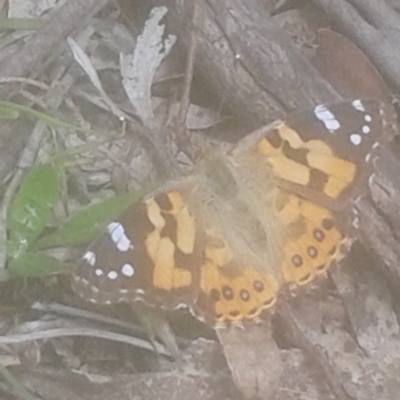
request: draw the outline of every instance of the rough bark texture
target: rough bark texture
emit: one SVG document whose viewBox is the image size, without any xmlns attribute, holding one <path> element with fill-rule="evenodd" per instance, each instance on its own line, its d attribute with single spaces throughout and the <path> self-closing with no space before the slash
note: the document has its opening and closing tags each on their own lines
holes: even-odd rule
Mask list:
<svg viewBox="0 0 400 400">
<path fill-rule="evenodd" d="M 310 348 L 323 348 L 321 352 L 309 354 L 314 368 L 325 372 L 325 380 L 336 398 L 369 399 L 373 397 L 396 399 L 400 384 L 396 376 L 400 369 L 399 346 L 399 330 L 386 278 L 398 289 L 399 275 L 398 215 L 400 203 L 397 199 L 399 162 L 389 150 L 390 156 L 384 155 L 377 161 L 377 175 L 371 183 L 372 198 L 366 198 L 359 202 L 360 222 L 360 239 L 365 246 L 379 256 L 373 261 L 366 256 L 354 253 L 347 261 L 348 267 L 333 271 L 333 278 L 342 299 L 341 305 L 349 318 L 348 325 L 337 327 L 329 315 L 336 306 L 329 307 L 330 299 L 314 299 L 307 294 L 299 296 L 293 302 L 293 311 L 290 317 L 295 321 Z M 199 28 L 199 55 L 196 64 L 198 73 L 231 110 L 250 121 L 249 125 L 267 121 L 287 111 L 314 105 L 320 102 L 336 100 L 337 94 L 291 43 L 287 35 L 258 3 L 234 1 L 225 2 L 209 0 L 197 3 L 202 11 L 203 23 Z M 398 70 L 397 30 L 384 17 L 388 10 L 382 2 L 371 2 L 353 5 L 348 2 L 314 2 L 332 17 L 337 26 L 344 26 L 352 38 L 376 64 L 383 75 L 397 87 L 399 83 Z M 249 339 L 242 342 L 250 354 L 259 347 L 256 340 L 252 343 L 250 334 Z M 174 13 L 172 26 L 179 27 L 179 13 Z M 288 392 L 284 395 L 280 392 L 276 398 L 298 398 Z M 304 369 L 298 371 L 298 379 L 306 378 Z M 363 16 L 375 16 L 365 22 Z M 327 394 L 320 394 L 318 398 L 324 399 Z M 243 383 L 245 393 L 248 383 Z M 314 390 L 307 386 L 306 391 Z"/>
</svg>

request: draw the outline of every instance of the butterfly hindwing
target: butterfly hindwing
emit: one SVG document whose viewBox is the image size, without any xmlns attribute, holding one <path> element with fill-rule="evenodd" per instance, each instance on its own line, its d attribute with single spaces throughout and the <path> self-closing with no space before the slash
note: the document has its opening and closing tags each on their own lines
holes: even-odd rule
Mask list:
<svg viewBox="0 0 400 400">
<path fill-rule="evenodd" d="M 276 202 L 277 212 L 286 228 L 287 236 L 281 268 L 284 279 L 287 283 L 302 286 L 314 280 L 316 276 L 325 272 L 333 263 L 338 262 L 348 249 L 353 239 L 343 233 L 332 212 L 295 194 L 288 194 L 280 192 Z"/>
<path fill-rule="evenodd" d="M 201 268 L 200 293 L 194 311 L 197 316 L 209 323 L 220 325 L 230 322 L 255 319 L 264 309 L 272 307 L 276 302 L 279 285 L 275 277 L 269 272 L 257 268 L 251 264 L 251 260 L 244 260 L 240 257 L 236 257 L 235 252 L 225 240 L 212 232 L 207 232 L 203 264 Z"/>
</svg>

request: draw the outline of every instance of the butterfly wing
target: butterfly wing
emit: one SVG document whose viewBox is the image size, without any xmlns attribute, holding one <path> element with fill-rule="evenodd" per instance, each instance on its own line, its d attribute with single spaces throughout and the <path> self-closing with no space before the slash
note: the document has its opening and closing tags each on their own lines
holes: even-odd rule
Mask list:
<svg viewBox="0 0 400 400">
<path fill-rule="evenodd" d="M 80 296 L 93 303 L 108 304 L 123 302 L 145 301 L 148 305 L 155 305 L 168 309 L 173 309 L 185 305 L 192 305 L 198 294 L 198 276 L 202 260 L 202 252 L 196 219 L 184 199 L 188 191 L 182 188 L 158 194 L 142 202 L 129 206 L 117 220 L 111 222 L 104 233 L 92 243 L 74 269 L 72 279 L 72 287 Z"/>
<path fill-rule="evenodd" d="M 220 237 L 209 244 L 201 274 L 201 286 L 197 314 L 213 317 L 218 323 L 254 319 L 264 309 L 271 307 L 275 302 L 279 287 L 285 282 L 292 286 L 305 285 L 327 270 L 331 264 L 343 257 L 352 241 L 350 230 L 352 201 L 366 191 L 372 170 L 372 162 L 380 147 L 384 146 L 396 132 L 396 118 L 392 107 L 373 100 L 362 101 L 356 100 L 317 106 L 314 110 L 302 112 L 289 116 L 284 122 L 272 124 L 270 128 L 258 131 L 242 140 L 231 152 L 235 168 L 230 169 L 235 185 L 227 185 L 224 178 L 221 185 L 228 196 L 223 198 L 214 223 L 219 219 Z M 253 259 L 248 253 L 244 258 L 246 241 L 257 242 L 255 230 L 240 222 L 243 220 L 261 222 L 259 231 L 265 232 L 264 250 L 251 245 L 253 254 L 259 255 Z M 223 219 L 224 209 L 230 204 L 228 214 Z M 261 207 L 253 198 L 263 198 Z M 237 207 L 242 201 L 247 207 Z M 239 190 L 232 190 L 237 185 Z M 236 228 L 235 234 L 230 234 Z"/>
<path fill-rule="evenodd" d="M 265 134 L 263 138 L 257 142 L 253 150 L 268 158 L 269 162 L 280 181 L 281 186 L 288 185 L 292 190 L 305 193 L 304 197 L 311 197 L 313 201 L 324 201 L 333 208 L 338 208 L 347 204 L 349 200 L 361 195 L 368 189 L 368 179 L 372 173 L 373 161 L 380 148 L 386 145 L 397 132 L 397 125 L 396 114 L 392 106 L 374 100 L 355 100 L 316 106 L 313 111 L 300 112 L 289 116 L 284 122 Z"/>
<path fill-rule="evenodd" d="M 378 153 L 379 148 L 385 145 L 397 132 L 396 115 L 392 107 L 374 100 L 355 100 L 317 106 L 313 111 L 306 111 L 291 115 L 282 123 L 275 123 L 271 128 L 262 130 L 243 140 L 236 151 L 235 156 L 240 164 L 250 166 L 267 164 L 271 169 L 276 183 L 274 195 L 267 195 L 266 208 L 275 210 L 284 227 L 283 256 L 280 269 L 286 282 L 303 285 L 311 281 L 344 255 L 352 241 L 351 227 L 352 213 L 351 207 L 355 198 L 366 192 L 373 166 L 372 162 Z M 254 171 L 245 171 L 245 175 L 255 175 Z"/>
<path fill-rule="evenodd" d="M 204 254 L 204 262 L 201 268 L 200 291 L 193 313 L 200 319 L 210 324 L 222 326 L 229 322 L 255 319 L 263 310 L 271 307 L 275 304 L 279 287 L 278 281 L 272 274 L 257 268 L 248 260 L 236 256 L 234 252 L 224 238 L 210 231 L 206 235 L 206 240 Z"/>
</svg>

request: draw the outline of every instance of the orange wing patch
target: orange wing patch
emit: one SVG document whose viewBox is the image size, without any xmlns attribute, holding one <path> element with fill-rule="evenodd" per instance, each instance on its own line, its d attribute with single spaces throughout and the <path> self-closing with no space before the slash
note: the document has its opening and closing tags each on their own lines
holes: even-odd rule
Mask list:
<svg viewBox="0 0 400 400">
<path fill-rule="evenodd" d="M 190 254 L 194 251 L 196 227 L 194 218 L 190 213 L 188 207 L 184 202 L 181 194 L 177 191 L 172 191 L 165 194 L 161 201 L 160 196 L 151 198 L 146 201 L 147 213 L 149 219 L 154 226 L 154 230 L 148 234 L 145 241 L 148 254 L 153 263 L 153 285 L 157 288 L 166 290 L 170 290 L 189 286 L 194 283 L 191 270 L 179 268 L 176 263 L 176 252 L 180 251 L 184 254 Z M 168 215 L 175 223 L 168 222 Z"/>
<path fill-rule="evenodd" d="M 338 198 L 341 193 L 354 181 L 356 172 L 356 167 L 354 163 L 340 158 L 334 155 L 331 148 L 321 140 L 314 139 L 306 142 L 302 140 L 298 133 L 283 123 L 282 123 L 267 137 L 259 141 L 257 145 L 257 151 L 267 157 L 273 169 L 277 176 L 286 181 L 305 186 L 313 186 L 318 185 L 318 189 L 322 193 L 331 198 Z"/>
<path fill-rule="evenodd" d="M 279 284 L 271 274 L 265 273 L 248 265 L 242 264 L 233 257 L 231 250 L 223 239 L 213 236 L 208 231 L 208 239 L 205 250 L 205 262 L 201 269 L 200 284 L 200 294 L 197 304 L 201 315 L 206 311 L 205 315 L 218 324 L 237 321 L 254 319 L 265 309 L 272 307 L 276 301 Z"/>
<path fill-rule="evenodd" d="M 311 281 L 319 274 L 323 273 L 331 264 L 339 259 L 344 245 L 350 242 L 345 238 L 335 225 L 332 213 L 328 210 L 302 198 L 296 195 L 286 194 L 280 192 L 275 202 L 276 209 L 279 216 L 287 231 L 286 242 L 284 246 L 284 258 L 282 266 L 282 272 L 286 282 L 301 285 L 307 284 Z"/>
</svg>

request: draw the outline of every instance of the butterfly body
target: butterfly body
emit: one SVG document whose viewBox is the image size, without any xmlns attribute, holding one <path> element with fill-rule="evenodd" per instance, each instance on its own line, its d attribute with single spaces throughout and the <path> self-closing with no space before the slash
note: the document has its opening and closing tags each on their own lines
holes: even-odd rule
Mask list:
<svg viewBox="0 0 400 400">
<path fill-rule="evenodd" d="M 222 146 L 206 157 L 189 176 L 170 183 L 139 203 L 128 207 L 88 249 L 74 271 L 72 286 L 78 294 L 90 301 L 103 304 L 140 301 L 168 309 L 187 307 L 200 319 L 215 325 L 254 319 L 265 309 L 273 306 L 280 288 L 285 284 L 297 286 L 307 284 L 341 258 L 353 239 L 351 231 L 351 201 L 366 192 L 374 158 L 379 148 L 391 138 L 396 130 L 394 112 L 391 107 L 372 100 L 341 102 L 291 116 L 284 122 L 278 121 L 249 135 L 234 146 Z"/>
</svg>

